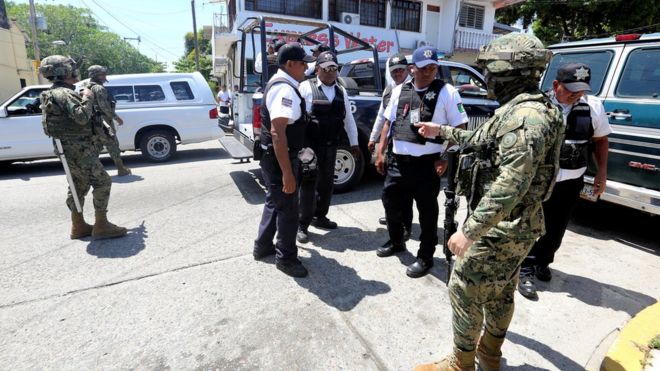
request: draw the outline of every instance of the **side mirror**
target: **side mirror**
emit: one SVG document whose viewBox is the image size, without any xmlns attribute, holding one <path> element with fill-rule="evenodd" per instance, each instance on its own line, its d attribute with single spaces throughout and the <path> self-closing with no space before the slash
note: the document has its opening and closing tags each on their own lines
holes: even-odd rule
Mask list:
<svg viewBox="0 0 660 371">
<path fill-rule="evenodd" d="M 5 107 L 2 107 L 2 109 L 0 109 L 0 118 L 3 118 L 8 117 L 8 113 Z"/>
</svg>

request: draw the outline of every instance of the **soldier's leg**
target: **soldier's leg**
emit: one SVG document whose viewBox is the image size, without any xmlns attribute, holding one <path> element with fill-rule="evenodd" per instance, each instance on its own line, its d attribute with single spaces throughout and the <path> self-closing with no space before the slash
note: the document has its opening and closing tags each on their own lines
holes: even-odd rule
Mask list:
<svg viewBox="0 0 660 371">
<path fill-rule="evenodd" d="M 456 261 L 449 283 L 448 288 L 452 309 L 452 324 L 454 340 L 454 346 L 458 349 L 469 352 L 475 350 L 477 341 L 481 331 L 483 323 L 483 315 L 479 289 L 481 289 L 479 279 L 475 282 L 472 278 L 477 278 L 481 272 L 478 271 L 482 265 L 466 256 L 462 259 Z"/>
<path fill-rule="evenodd" d="M 74 140 L 61 140 L 62 145 L 65 157 L 71 173 L 72 179 L 75 185 L 76 192 L 80 201 L 81 209 L 84 205 L 84 200 L 90 188 L 90 182 L 85 170 L 84 161 L 84 157 L 85 157 L 83 149 L 84 144 Z M 76 208 L 71 190 L 67 186 L 67 195 L 66 204 L 70 211 L 77 211 Z"/>
<path fill-rule="evenodd" d="M 125 166 L 122 159 L 121 160 L 119 145 L 116 135 L 115 136 L 104 133 L 100 136 L 104 137 L 103 143 L 116 166 L 118 171 L 118 175 L 120 176 L 131 175 L 131 170 Z"/>
</svg>

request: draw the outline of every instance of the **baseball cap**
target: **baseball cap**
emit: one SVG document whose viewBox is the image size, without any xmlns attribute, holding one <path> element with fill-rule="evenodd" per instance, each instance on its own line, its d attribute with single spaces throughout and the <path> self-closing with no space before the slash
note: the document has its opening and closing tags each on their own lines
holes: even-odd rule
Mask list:
<svg viewBox="0 0 660 371">
<path fill-rule="evenodd" d="M 430 64 L 438 64 L 438 53 L 436 49 L 430 46 L 425 46 L 419 48 L 415 50 L 412 57 L 412 61 L 418 68 L 422 68 Z"/>
<path fill-rule="evenodd" d="M 277 64 L 282 65 L 289 61 L 296 61 L 313 62 L 317 59 L 311 55 L 307 55 L 305 51 L 299 43 L 291 43 L 287 44 L 284 44 L 279 50 L 277 57 Z"/>
<path fill-rule="evenodd" d="M 320 44 L 316 44 L 311 50 L 313 52 L 323 52 L 330 51 L 330 47 L 328 45 L 319 43 Z"/>
<path fill-rule="evenodd" d="M 285 41 L 281 39 L 277 39 L 273 44 L 274 51 L 277 53 L 282 46 L 286 45 L 286 43 Z"/>
<path fill-rule="evenodd" d="M 591 70 L 588 65 L 581 63 L 570 63 L 561 66 L 557 71 L 556 80 L 564 85 L 570 92 L 590 91 L 591 89 L 590 83 L 591 77 Z"/>
<path fill-rule="evenodd" d="M 338 67 L 337 59 L 333 53 L 329 51 L 325 51 L 318 55 L 316 63 L 316 66 L 323 68 L 329 67 L 332 66 Z"/>
<path fill-rule="evenodd" d="M 388 64 L 389 71 L 391 71 L 402 68 L 406 68 L 408 66 L 408 62 L 405 56 L 406 55 L 400 54 L 402 53 L 397 53 L 390 58 Z"/>
</svg>

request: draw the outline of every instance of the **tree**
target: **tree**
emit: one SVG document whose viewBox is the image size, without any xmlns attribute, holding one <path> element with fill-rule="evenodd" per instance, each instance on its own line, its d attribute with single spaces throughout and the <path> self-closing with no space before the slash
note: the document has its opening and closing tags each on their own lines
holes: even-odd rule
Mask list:
<svg viewBox="0 0 660 371">
<path fill-rule="evenodd" d="M 90 65 L 97 64 L 107 66 L 112 74 L 132 73 L 163 72 L 162 65 L 142 54 L 135 48 L 116 34 L 108 31 L 96 21 L 89 9 L 60 5 L 47 5 L 37 4 L 37 11 L 43 14 L 47 21 L 48 27 L 47 31 L 38 31 L 38 42 L 42 57 L 55 54 L 66 55 L 82 59 L 80 70 L 84 72 Z M 22 30 L 29 30 L 29 8 L 27 4 L 16 4 L 9 2 L 7 8 L 10 18 L 15 18 Z M 27 46 L 29 57 L 35 58 L 31 42 Z"/>
<path fill-rule="evenodd" d="M 535 35 L 548 45 L 566 40 L 574 40 L 599 37 L 604 37 L 633 30 L 637 32 L 650 32 L 659 27 L 657 23 L 660 18 L 660 2 L 653 0 L 629 0 L 625 1 L 611 0 L 560 0 L 556 1 L 540 0 L 528 0 L 515 5 L 499 9 L 496 14 L 497 21 L 506 24 L 512 24 L 521 19 L 525 28 L 531 24 Z"/>
</svg>

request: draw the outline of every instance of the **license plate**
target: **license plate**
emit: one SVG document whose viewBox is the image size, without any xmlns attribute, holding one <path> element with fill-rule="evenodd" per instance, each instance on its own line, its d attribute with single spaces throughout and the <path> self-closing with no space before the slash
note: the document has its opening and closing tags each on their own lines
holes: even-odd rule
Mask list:
<svg viewBox="0 0 660 371">
<path fill-rule="evenodd" d="M 593 189 L 593 185 L 589 184 L 585 184 L 580 192 L 580 197 L 586 200 L 593 201 L 591 202 L 596 202 L 598 198 L 598 196 L 594 195 Z"/>
</svg>

